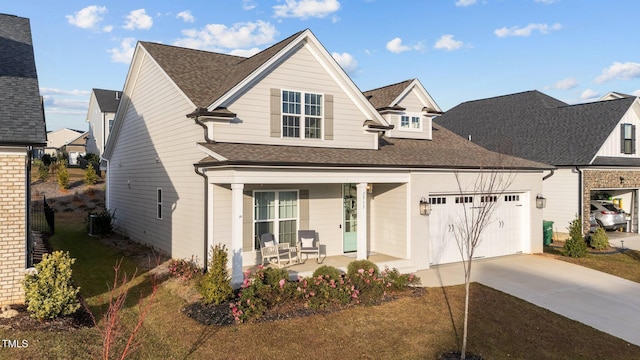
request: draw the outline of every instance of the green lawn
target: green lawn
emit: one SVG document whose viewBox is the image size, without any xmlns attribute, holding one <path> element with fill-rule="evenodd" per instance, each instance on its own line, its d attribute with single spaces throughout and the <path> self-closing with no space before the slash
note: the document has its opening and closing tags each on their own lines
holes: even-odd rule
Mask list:
<svg viewBox="0 0 640 360">
<path fill-rule="evenodd" d="M 140 347 L 131 358 L 148 359 L 224 359 L 299 358 L 322 359 L 330 358 L 355 359 L 435 359 L 439 353 L 458 349 L 461 339 L 464 292 L 463 286 L 430 289 L 422 296 L 402 298 L 382 305 L 370 307 L 354 307 L 340 312 L 266 323 L 251 323 L 222 327 L 201 325 L 182 314 L 181 310 L 187 303 L 180 294 L 186 286 L 174 280 L 161 283 L 153 308 L 140 333 Z M 472 284 L 468 351 L 492 359 L 638 359 L 640 348 L 581 324 L 482 285 Z M 74 265 L 74 280 L 95 312 L 103 310 L 109 284 L 113 283 L 113 266 L 122 256 L 98 239 L 87 236 L 81 221 L 70 216 L 58 218 L 57 232 L 52 241 L 54 248 L 68 250 L 77 261 Z M 19 349 L 0 349 L 0 358 L 15 359 L 72 359 L 99 358 L 101 354 L 101 336 L 96 328 L 64 332 L 0 330 L 3 339 L 27 339 L 30 346 Z M 149 277 L 143 273 L 138 276 L 130 293 L 131 299 L 123 313 L 127 332 L 138 317 L 138 296 L 150 293 Z M 135 268 L 133 260 L 123 259 L 122 268 L 131 274 Z M 636 258 L 634 271 L 639 272 L 640 264 Z"/>
</svg>

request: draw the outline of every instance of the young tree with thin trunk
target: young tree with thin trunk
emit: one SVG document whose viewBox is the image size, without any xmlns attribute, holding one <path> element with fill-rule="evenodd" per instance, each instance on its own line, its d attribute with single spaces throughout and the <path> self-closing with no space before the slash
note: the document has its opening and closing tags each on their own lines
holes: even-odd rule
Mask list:
<svg viewBox="0 0 640 360">
<path fill-rule="evenodd" d="M 462 205 L 463 211 L 454 227 L 454 236 L 463 261 L 465 280 L 465 300 L 463 334 L 463 339 L 460 359 L 464 360 L 466 356 L 467 337 L 468 333 L 469 301 L 472 264 L 475 253 L 483 239 L 483 233 L 491 223 L 495 221 L 494 214 L 501 198 L 509 188 L 515 177 L 515 173 L 502 169 L 496 168 L 494 169 L 481 169 L 479 174 L 469 181 L 465 181 L 465 176 L 456 171 L 455 176 L 459 193 L 458 202 Z"/>
</svg>

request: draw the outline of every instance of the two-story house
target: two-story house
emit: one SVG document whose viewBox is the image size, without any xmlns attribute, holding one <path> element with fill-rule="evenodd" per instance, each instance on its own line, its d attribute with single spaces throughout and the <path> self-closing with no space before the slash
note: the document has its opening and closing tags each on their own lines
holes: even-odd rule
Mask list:
<svg viewBox="0 0 640 360">
<path fill-rule="evenodd" d="M 30 173 L 32 153 L 37 148 L 43 148 L 46 144 L 46 129 L 42 101 L 40 96 L 29 19 L 11 15 L 0 14 L 0 195 L 0 290 L 0 305 L 24 301 L 24 293 L 21 285 L 26 268 L 32 266 L 29 203 L 30 205 Z"/>
<path fill-rule="evenodd" d="M 88 137 L 86 145 L 86 149 L 87 153 L 91 153 L 100 156 L 103 154 L 108 138 L 112 128 L 115 116 L 121 97 L 121 91 L 98 89 L 94 88 L 91 93 L 86 120 L 89 124 Z"/>
<path fill-rule="evenodd" d="M 485 257 L 542 251 L 542 213 L 535 206 L 536 195 L 542 192 L 542 174 L 551 166 L 493 153 L 431 122 L 440 109 L 418 80 L 411 80 L 362 93 L 309 29 L 295 34 L 249 58 L 144 42 L 138 42 L 103 159 L 107 162 L 107 208 L 117 212 L 116 226 L 135 240 L 147 243 L 179 259 L 194 256 L 206 263 L 208 250 L 215 244 L 225 244 L 229 250 L 233 283 L 242 282 L 242 267 L 260 263 L 257 236 L 271 232 L 279 242 L 295 242 L 297 229 L 315 229 L 326 257 L 352 254 L 363 260 L 372 252 L 389 255 L 413 270 L 428 268 L 432 264 L 460 261 L 460 254 L 451 239 L 450 220 L 461 212 L 456 173 L 463 183 L 472 183 L 479 174 L 494 171 L 517 174 L 504 197 L 496 198 L 503 208 L 501 224 L 489 230 L 485 247 L 478 253 Z M 420 210 L 421 202 L 432 206 L 430 217 Z"/>
<path fill-rule="evenodd" d="M 556 232 L 567 232 L 568 225 L 578 214 L 584 221 L 587 230 L 592 200 L 609 200 L 617 202 L 630 215 L 629 231 L 638 232 L 638 217 L 640 182 L 640 155 L 636 149 L 637 128 L 640 123 L 640 102 L 637 97 L 612 92 L 598 101 L 582 104 L 570 105 L 537 91 L 529 91 L 497 97 L 465 102 L 451 109 L 437 119 L 438 123 L 450 130 L 486 148 L 507 154 L 554 165 L 558 169 L 546 175 L 543 184 L 544 195 L 548 199 L 544 214 L 545 220 L 554 221 Z"/>
</svg>

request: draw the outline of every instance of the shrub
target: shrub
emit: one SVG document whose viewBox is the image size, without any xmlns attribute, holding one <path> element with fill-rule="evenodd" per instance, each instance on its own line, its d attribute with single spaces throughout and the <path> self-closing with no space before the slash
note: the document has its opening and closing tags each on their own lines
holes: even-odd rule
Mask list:
<svg viewBox="0 0 640 360">
<path fill-rule="evenodd" d="M 200 280 L 198 284 L 198 289 L 203 298 L 202 302 L 206 304 L 213 304 L 218 305 L 230 299 L 233 294 L 230 277 L 227 268 L 227 251 L 224 245 L 217 244 L 211 249 L 210 254 L 209 267 L 207 272 Z"/>
<path fill-rule="evenodd" d="M 386 287 L 389 291 L 401 291 L 412 285 L 419 285 L 420 281 L 419 277 L 415 276 L 415 274 L 401 274 L 397 268 L 390 269 L 386 268 L 382 271 L 381 275 L 384 280 Z"/>
<path fill-rule="evenodd" d="M 298 283 L 296 294 L 299 298 L 305 302 L 305 306 L 312 309 L 323 309 L 335 304 L 340 305 L 346 305 L 353 299 L 356 292 L 355 288 L 347 282 L 340 275 L 337 280 L 330 277 L 330 275 L 315 274 L 310 278 L 300 279 Z"/>
<path fill-rule="evenodd" d="M 62 189 L 66 189 L 69 187 L 69 183 L 70 179 L 67 168 L 65 162 L 63 162 L 58 166 L 57 181 L 59 185 Z"/>
<path fill-rule="evenodd" d="M 29 312 L 31 312 L 31 316 L 40 320 L 47 319 L 52 319 L 57 317 L 70 315 L 76 312 L 80 306 L 77 296 L 79 288 L 73 286 L 71 281 L 72 273 L 71 265 L 76 261 L 70 257 L 68 252 L 55 251 L 50 255 L 45 253 L 41 262 L 36 265 L 37 273 L 26 275 L 23 285 L 25 292 L 25 300 Z"/>
<path fill-rule="evenodd" d="M 81 157 L 84 159 L 88 161 L 89 162 L 98 162 L 100 161 L 100 157 L 98 154 L 92 153 L 88 153 Z"/>
<path fill-rule="evenodd" d="M 279 303 L 293 299 L 295 292 L 295 288 L 294 284 L 288 281 L 288 273 L 285 269 L 267 268 L 260 266 L 253 274 L 250 270 L 245 272 L 244 279 L 237 301 L 231 304 L 232 308 L 232 312 L 237 322 L 242 322 L 246 320 L 259 317 L 263 315 L 267 309 Z"/>
<path fill-rule="evenodd" d="M 169 274 L 173 277 L 177 277 L 184 281 L 187 281 L 202 273 L 202 269 L 197 263 L 193 256 L 189 260 L 185 259 L 171 259 L 169 263 L 168 268 Z"/>
<path fill-rule="evenodd" d="M 326 265 L 323 265 L 315 270 L 313 273 L 313 278 L 317 278 L 319 276 L 323 277 L 324 279 L 333 280 L 336 282 L 340 281 L 342 279 L 342 275 L 341 271 L 334 267 Z"/>
<path fill-rule="evenodd" d="M 379 269 L 376 264 L 368 260 L 357 260 L 349 263 L 347 267 L 347 277 L 350 277 L 354 275 L 361 269 L 362 269 L 368 272 L 372 269 L 374 274 L 377 275 L 379 274 Z"/>
<path fill-rule="evenodd" d="M 581 217 L 577 216 L 573 221 L 571 221 L 569 228 L 568 226 L 570 236 L 565 243 L 563 250 L 565 256 L 574 257 L 584 257 L 587 255 L 588 251 L 587 245 L 583 237 L 583 225 Z"/>
<path fill-rule="evenodd" d="M 608 237 L 604 228 L 599 227 L 599 229 L 598 227 L 592 236 L 591 235 L 590 246 L 593 248 L 599 250 L 607 249 L 610 246 Z"/>
<path fill-rule="evenodd" d="M 50 175 L 49 170 L 49 168 L 43 161 L 35 159 L 33 165 L 37 167 L 38 171 L 37 173 L 38 179 L 39 180 L 45 182 L 49 179 Z"/>
<path fill-rule="evenodd" d="M 84 173 L 84 180 L 85 184 L 89 185 L 93 185 L 97 182 L 98 178 L 97 174 L 92 164 L 90 163 L 89 163 Z"/>
<path fill-rule="evenodd" d="M 49 154 L 44 154 L 41 159 L 45 166 L 50 166 L 54 161 L 55 163 L 55 158 L 54 158 Z"/>
</svg>

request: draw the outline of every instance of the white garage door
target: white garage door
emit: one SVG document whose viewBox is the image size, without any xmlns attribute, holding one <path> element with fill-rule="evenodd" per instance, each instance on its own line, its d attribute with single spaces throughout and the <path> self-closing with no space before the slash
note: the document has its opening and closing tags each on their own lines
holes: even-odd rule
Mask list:
<svg viewBox="0 0 640 360">
<path fill-rule="evenodd" d="M 521 202 L 522 194 L 504 194 L 500 196 L 473 196 L 445 195 L 431 196 L 432 211 L 429 216 L 430 228 L 430 264 L 440 264 L 463 261 L 455 235 L 456 228 L 462 225 L 464 214 L 464 202 L 468 211 L 473 211 L 474 205 L 481 204 L 480 200 L 489 201 L 496 201 L 497 205 L 495 209 L 490 223 L 484 231 L 479 245 L 475 251 L 474 258 L 491 257 L 521 253 L 523 249 L 523 227 L 524 208 Z"/>
</svg>

